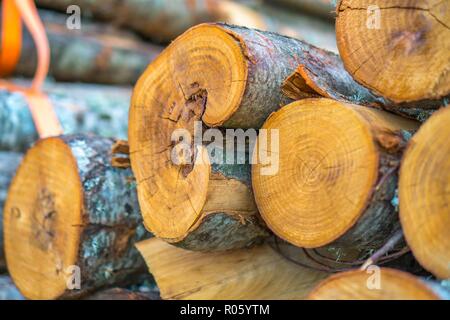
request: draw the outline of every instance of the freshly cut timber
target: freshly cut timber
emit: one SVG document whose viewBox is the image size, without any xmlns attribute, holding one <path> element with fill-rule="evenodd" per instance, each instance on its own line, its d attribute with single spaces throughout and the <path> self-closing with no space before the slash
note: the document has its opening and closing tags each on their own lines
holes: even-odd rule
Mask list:
<svg viewBox="0 0 450 320">
<path fill-rule="evenodd" d="M 444 279 L 450 278 L 450 210 L 449 206 L 450 200 L 450 147 L 449 143 L 450 131 L 450 108 L 446 107 L 435 113 L 420 129 L 412 138 L 405 152 L 401 167 L 399 185 L 400 219 L 407 242 L 415 257 L 423 267 L 439 278 Z"/>
<path fill-rule="evenodd" d="M 417 129 L 418 123 L 380 110 L 344 103 L 322 98 L 311 98 L 298 101 L 282 108 L 271 115 L 262 128 L 269 131 L 277 130 L 279 134 L 279 171 L 273 175 L 261 175 L 263 164 L 258 161 L 252 167 L 253 190 L 258 208 L 268 227 L 281 238 L 297 246 L 305 248 L 316 248 L 326 246 L 333 248 L 352 248 L 367 252 L 381 248 L 399 229 L 398 217 L 391 202 L 394 198 L 397 184 L 397 171 L 406 141 L 413 131 Z M 276 141 L 270 141 L 266 144 L 272 146 Z"/>
<path fill-rule="evenodd" d="M 190 29 L 170 45 L 147 69 L 139 80 L 134 90 L 131 104 L 129 122 L 129 138 L 131 165 L 137 180 L 139 200 L 146 227 L 157 236 L 180 246 L 194 250 L 227 249 L 248 246 L 267 234 L 258 222 L 258 216 L 251 191 L 247 166 L 230 164 L 210 164 L 207 148 L 193 138 L 195 125 L 212 127 L 241 128 L 259 128 L 270 113 L 291 100 L 283 97 L 280 88 L 283 81 L 298 64 L 315 65 L 320 57 L 329 53 L 304 42 L 272 33 L 221 24 L 204 24 Z M 190 161 L 177 164 L 172 160 L 172 151 L 177 151 L 172 140 L 175 132 L 184 129 L 188 135 L 187 139 L 193 141 Z M 202 241 L 190 241 L 189 236 Z"/>
<path fill-rule="evenodd" d="M 301 267 L 286 260 L 268 245 L 259 246 L 254 248 L 220 252 L 203 253 L 185 250 L 172 246 L 157 238 L 153 238 L 145 241 L 139 242 L 136 246 L 143 256 L 160 289 L 162 299 L 176 299 L 180 300 L 211 299 L 245 299 L 304 299 L 311 289 L 327 276 L 327 273 Z"/>
<path fill-rule="evenodd" d="M 346 69 L 357 81 L 378 94 L 398 103 L 403 102 L 437 99 L 450 95 L 450 31 L 448 23 L 450 19 L 450 1 L 431 0 L 341 0 L 337 6 L 336 32 L 338 48 Z"/>
<path fill-rule="evenodd" d="M 3 244 L 3 210 L 4 204 L 7 194 L 8 189 L 12 178 L 22 158 L 22 154 L 18 153 L 10 152 L 0 152 L 0 272 L 6 268 L 6 263 L 4 255 Z"/>
<path fill-rule="evenodd" d="M 102 136 L 126 139 L 128 125 L 126 121 L 131 95 L 131 89 L 126 87 L 115 87 L 86 84 L 65 84 L 48 82 L 45 86 L 44 90 L 48 95 L 51 102 L 66 134 L 85 132 L 97 134 Z M 26 98 L 23 94 L 6 90 L 0 90 L 0 150 L 25 151 L 38 137 Z"/>
<path fill-rule="evenodd" d="M 404 103 L 398 104 L 388 99 L 378 96 L 362 85 L 355 81 L 352 77 L 345 69 L 341 59 L 337 54 L 325 52 L 314 64 L 300 64 L 296 70 L 282 83 L 282 93 L 293 100 L 298 100 L 311 97 L 323 97 L 350 103 L 384 109 L 402 116 L 424 122 L 438 109 L 446 105 L 449 101 L 443 97 L 443 99 Z M 312 57 L 304 60 L 311 61 Z"/>
<path fill-rule="evenodd" d="M 31 299 L 50 299 L 79 297 L 105 286 L 119 285 L 128 281 L 146 265 L 134 247 L 134 242 L 146 239 L 149 235 L 142 224 L 131 170 L 114 169 L 110 164 L 113 140 L 87 135 L 70 135 L 39 140 L 26 154 L 11 184 L 4 210 L 4 232 L 5 250 L 8 269 L 14 282 L 25 297 Z"/>
<path fill-rule="evenodd" d="M 59 81 L 66 81 L 114 84 L 122 85 L 134 84 L 147 65 L 162 51 L 162 47 L 146 43 L 134 35 L 105 25 L 83 20 L 79 29 L 68 29 L 66 22 L 69 16 L 62 14 L 41 10 L 39 12 L 42 19 L 48 36 L 51 53 L 51 59 L 49 75 Z M 14 75 L 30 77 L 34 75 L 37 63 L 37 55 L 33 40 L 29 33 L 24 33 L 22 46 L 22 52 Z"/>
<path fill-rule="evenodd" d="M 308 299 L 315 300 L 441 300 L 448 300 L 450 297 L 450 290 L 441 285 L 437 282 L 423 279 L 395 269 L 385 268 L 378 269 L 356 270 L 339 273 L 328 278 L 321 283 L 309 294 Z"/>
</svg>

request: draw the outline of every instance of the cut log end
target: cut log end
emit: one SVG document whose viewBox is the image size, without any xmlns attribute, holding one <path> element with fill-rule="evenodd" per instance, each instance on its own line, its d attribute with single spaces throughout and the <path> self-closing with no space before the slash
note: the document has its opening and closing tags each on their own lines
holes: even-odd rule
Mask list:
<svg viewBox="0 0 450 320">
<path fill-rule="evenodd" d="M 345 272 L 334 275 L 324 281 L 315 288 L 310 294 L 308 298 L 312 300 L 437 300 L 441 298 L 424 282 L 418 278 L 408 273 L 388 268 L 381 268 L 376 275 L 373 271 L 359 270 Z"/>
<path fill-rule="evenodd" d="M 400 218 L 406 239 L 414 255 L 423 267 L 434 274 L 437 278 L 445 279 L 450 277 L 450 213 L 449 209 L 450 197 L 449 189 L 450 173 L 450 146 L 448 142 L 450 134 L 450 129 L 448 125 L 450 121 L 450 108 L 447 107 L 435 113 L 421 128 L 417 134 L 413 136 L 407 149 L 402 163 L 399 186 Z"/>
<path fill-rule="evenodd" d="M 450 81 L 448 69 L 450 62 L 450 29 L 443 21 L 450 21 L 450 4 L 446 1 L 416 1 L 413 6 L 400 0 L 366 0 L 360 1 L 342 0 L 338 6 L 337 11 L 336 29 L 338 49 L 347 70 L 353 75 L 356 80 L 377 93 L 396 102 L 406 102 L 431 99 L 437 99 L 446 96 L 450 93 Z"/>
<path fill-rule="evenodd" d="M 10 272 L 16 284 L 25 296 L 34 299 L 46 298 L 52 299 L 62 295 L 67 288 L 65 268 L 77 264 L 77 258 L 80 234 L 80 226 L 83 222 L 81 213 L 83 209 L 82 188 L 75 159 L 72 155 L 68 146 L 58 138 L 54 138 L 39 142 L 26 155 L 11 185 L 4 212 L 4 229 L 6 257 Z"/>
<path fill-rule="evenodd" d="M 342 103 L 327 99 L 305 99 L 284 107 L 269 118 L 262 129 L 279 130 L 279 170 L 277 174 L 266 176 L 261 174 L 262 164 L 252 165 L 252 180 L 256 201 L 262 217 L 275 234 L 289 242 L 300 247 L 315 248 L 329 244 L 349 231 L 371 206 L 377 185 L 381 178 L 384 154 L 388 150 L 394 154 L 402 141 L 394 132 L 400 128 L 407 129 L 415 128 L 416 123 L 373 109 Z M 396 189 L 390 188 L 391 197 Z M 378 211 L 384 209 L 377 206 Z"/>
<path fill-rule="evenodd" d="M 142 270 L 144 263 L 134 246 L 134 241 L 146 239 L 150 235 L 145 232 L 139 211 L 134 183 L 129 181 L 132 174 L 130 170 L 114 169 L 111 164 L 111 148 L 114 140 L 87 135 L 69 135 L 40 140 L 27 152 L 11 184 L 6 201 L 4 213 L 4 237 L 6 259 L 11 276 L 22 294 L 29 299 L 51 299 L 80 297 L 105 286 L 119 284 L 125 284 L 132 279 L 135 274 Z"/>
<path fill-rule="evenodd" d="M 206 200 L 210 169 L 209 163 L 188 166 L 174 164 L 171 160 L 171 137 L 175 130 L 184 128 L 193 135 L 194 121 L 203 121 L 212 125 L 219 124 L 228 118 L 238 105 L 245 87 L 246 71 L 246 60 L 239 44 L 231 35 L 218 27 L 207 25 L 201 25 L 190 30 L 177 39 L 145 72 L 136 86 L 130 112 L 130 128 L 129 135 L 132 166 L 139 185 L 138 191 L 145 224 L 156 235 L 166 239 L 179 239 L 184 237 L 199 218 L 200 213 Z M 201 158 L 205 155 L 203 149 L 196 154 Z"/>
</svg>

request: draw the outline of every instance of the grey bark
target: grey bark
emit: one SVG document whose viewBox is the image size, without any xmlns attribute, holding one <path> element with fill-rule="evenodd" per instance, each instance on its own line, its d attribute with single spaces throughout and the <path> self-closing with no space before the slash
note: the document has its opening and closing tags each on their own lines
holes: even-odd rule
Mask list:
<svg viewBox="0 0 450 320">
<path fill-rule="evenodd" d="M 77 84 L 58 85 L 49 83 L 45 89 L 66 134 L 85 132 L 98 134 L 102 136 L 126 139 L 127 135 L 127 125 L 128 110 L 131 93 L 131 89 L 125 88 Z M 38 137 L 26 99 L 21 93 L 0 90 L 0 150 L 25 151 Z"/>
<path fill-rule="evenodd" d="M 173 244 L 184 249 L 196 251 L 224 251 L 234 249 L 247 248 L 262 243 L 270 234 L 265 224 L 257 212 L 252 215 L 246 215 L 244 218 L 225 211 L 221 212 L 217 212 L 209 213 L 198 227 L 191 232 L 182 240 Z M 211 172 L 222 176 L 225 179 L 233 179 L 245 184 L 251 192 L 250 164 L 234 164 L 230 165 L 224 164 L 213 164 Z"/>
<path fill-rule="evenodd" d="M 110 151 L 114 141 L 110 139 L 87 135 L 69 135 L 60 137 L 70 148 L 77 162 L 79 174 L 83 189 L 84 210 L 83 217 L 84 224 L 82 228 L 77 265 L 81 268 L 81 291 L 67 291 L 61 298 L 69 298 L 81 296 L 100 288 L 107 286 L 118 285 L 131 281 L 133 276 L 145 270 L 145 263 L 133 244 L 151 236 L 145 229 L 143 225 L 136 194 L 136 185 L 130 169 L 118 169 L 111 166 L 111 155 Z"/>
<path fill-rule="evenodd" d="M 289 75 L 293 73 L 299 64 L 316 64 L 320 57 L 330 55 L 328 51 L 320 49 L 303 41 L 280 35 L 275 33 L 255 30 L 243 27 L 220 24 L 216 24 L 232 35 L 241 46 L 244 54 L 247 58 L 249 67 L 248 78 L 246 84 L 246 89 L 239 108 L 230 118 L 223 123 L 223 127 L 240 128 L 260 128 L 268 116 L 282 106 L 293 101 L 289 97 L 283 96 L 281 89 L 282 83 Z"/>
<path fill-rule="evenodd" d="M 19 164 L 22 158 L 22 154 L 18 153 L 10 152 L 0 152 L 0 272 L 6 268 L 6 264 L 3 246 L 3 211 L 4 205 L 7 195 L 8 190 L 10 183 Z"/>
<path fill-rule="evenodd" d="M 162 47 L 150 44 L 141 40 L 134 35 L 106 25 L 83 20 L 79 29 L 69 29 L 66 25 L 67 15 L 41 10 L 40 14 L 46 29 L 51 51 L 51 58 L 49 75 L 59 81 L 84 82 L 114 84 L 134 84 L 150 62 L 161 52 Z M 30 77 L 34 75 L 37 63 L 37 56 L 35 46 L 31 36 L 28 32 L 24 32 L 21 56 L 15 71 L 13 75 Z"/>
<path fill-rule="evenodd" d="M 312 97 L 325 97 L 340 101 L 382 109 L 402 116 L 408 118 L 424 122 L 438 109 L 446 105 L 450 102 L 450 97 L 446 97 L 442 99 L 398 104 L 375 94 L 354 80 L 350 74 L 345 69 L 342 61 L 339 56 L 333 53 L 325 51 L 321 51 L 319 55 L 313 52 L 305 53 L 306 57 L 299 65 L 303 75 L 297 70 L 290 75 L 282 85 L 282 90 L 285 96 L 295 100 Z"/>
<path fill-rule="evenodd" d="M 217 21 L 218 17 L 218 13 L 215 8 L 219 0 L 172 0 L 168 1 L 146 0 L 38 0 L 37 3 L 40 7 L 55 9 L 65 12 L 68 6 L 73 5 L 78 5 L 81 9 L 81 15 L 90 16 L 107 21 L 115 25 L 131 29 L 157 42 L 169 42 L 189 28 L 202 22 Z"/>
</svg>

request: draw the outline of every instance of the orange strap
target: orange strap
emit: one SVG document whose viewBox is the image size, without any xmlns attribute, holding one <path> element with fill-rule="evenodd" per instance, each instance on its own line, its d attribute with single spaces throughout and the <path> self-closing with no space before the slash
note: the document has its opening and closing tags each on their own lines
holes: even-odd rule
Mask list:
<svg viewBox="0 0 450 320">
<path fill-rule="evenodd" d="M 58 135 L 62 134 L 62 129 L 58 119 L 48 98 L 41 90 L 43 84 L 48 72 L 50 61 L 50 49 L 44 26 L 40 19 L 35 5 L 32 0 L 3 0 L 2 7 L 2 25 L 0 63 L 0 72 L 1 76 L 9 75 L 15 68 L 20 57 L 22 36 L 21 18 L 22 18 L 34 41 L 37 50 L 38 62 L 37 68 L 30 88 L 17 86 L 5 81 L 0 81 L 0 88 L 4 88 L 8 90 L 22 92 L 25 96 L 38 133 L 41 138 Z"/>
</svg>

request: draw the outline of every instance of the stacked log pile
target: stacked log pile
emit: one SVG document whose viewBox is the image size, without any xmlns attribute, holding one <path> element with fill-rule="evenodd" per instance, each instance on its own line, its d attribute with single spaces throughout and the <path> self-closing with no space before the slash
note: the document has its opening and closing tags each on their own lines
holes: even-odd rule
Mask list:
<svg viewBox="0 0 450 320">
<path fill-rule="evenodd" d="M 127 85 L 135 83 L 145 66 L 155 58 L 162 51 L 162 46 L 144 42 L 135 35 L 126 31 L 120 30 L 105 24 L 83 20 L 79 29 L 69 29 L 66 24 L 68 16 L 50 11 L 40 10 L 40 15 L 43 21 L 49 41 L 51 52 L 51 61 L 49 75 L 59 81 L 68 81 Z M 36 68 L 37 56 L 33 41 L 29 33 L 24 33 L 22 43 L 23 49 L 14 75 L 32 77 Z"/>
<path fill-rule="evenodd" d="M 7 269 L 11 279 L 0 280 L 0 296 L 33 299 L 149 300 L 154 299 L 450 299 L 447 280 L 450 276 L 450 192 L 449 101 L 450 32 L 446 23 L 450 10 L 446 1 L 343 0 L 339 1 L 231 1 L 37 0 L 42 11 L 52 50 L 51 75 L 57 80 L 91 82 L 87 84 L 47 82 L 45 90 L 65 131 L 62 135 L 39 140 L 26 98 L 21 92 L 0 89 L 0 201 L 1 211 L 0 271 Z M 30 36 L 24 35 L 25 48 L 15 74 L 29 76 L 37 63 Z M 80 7 L 83 26 L 79 31 L 66 29 L 64 13 L 70 4 Z M 152 289 L 139 291 L 139 283 L 151 274 L 161 295 Z M 134 89 L 110 84 L 132 84 Z M 336 32 L 331 24 L 336 16 Z"/>
</svg>

